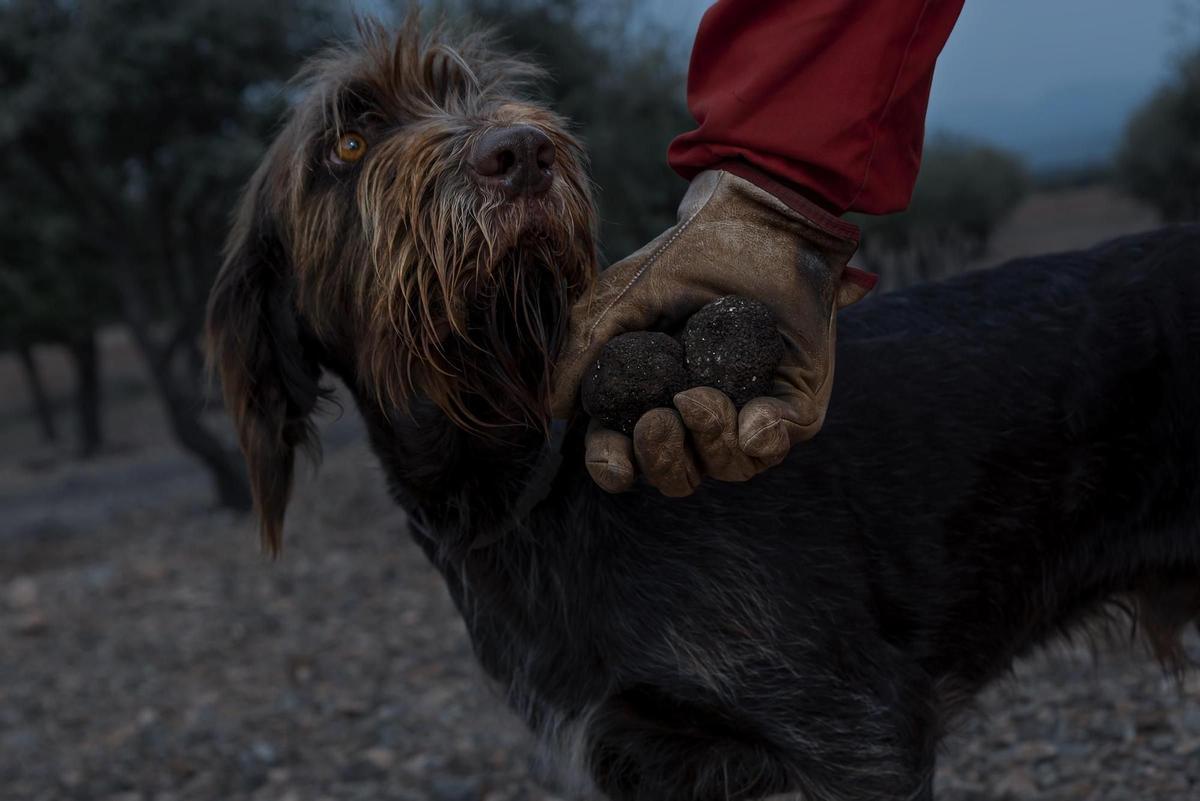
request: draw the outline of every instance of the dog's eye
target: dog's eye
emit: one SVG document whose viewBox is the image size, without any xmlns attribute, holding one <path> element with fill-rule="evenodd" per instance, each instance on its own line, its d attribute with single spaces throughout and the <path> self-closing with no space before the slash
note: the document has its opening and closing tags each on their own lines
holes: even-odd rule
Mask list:
<svg viewBox="0 0 1200 801">
<path fill-rule="evenodd" d="M 335 155 L 338 160 L 347 163 L 355 163 L 364 156 L 367 149 L 367 143 L 363 136 L 355 132 L 346 132 L 339 137 L 335 150 Z"/>
</svg>

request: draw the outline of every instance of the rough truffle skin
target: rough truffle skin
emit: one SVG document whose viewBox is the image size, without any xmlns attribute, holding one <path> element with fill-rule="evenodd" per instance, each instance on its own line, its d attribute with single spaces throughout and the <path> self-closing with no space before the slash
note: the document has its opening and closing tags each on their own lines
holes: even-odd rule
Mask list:
<svg viewBox="0 0 1200 801">
<path fill-rule="evenodd" d="M 714 300 L 695 313 L 687 322 L 682 336 L 691 385 L 713 387 L 727 394 L 739 408 L 752 398 L 771 393 L 774 373 L 783 355 L 783 341 L 772 313 L 764 304 L 754 299 L 731 295 Z"/>
<path fill-rule="evenodd" d="M 607 427 L 631 436 L 636 422 L 646 412 L 657 407 L 672 407 L 673 396 L 689 387 L 689 378 L 685 363 L 683 347 L 676 339 L 664 333 L 640 331 L 623 334 L 611 339 L 602 350 L 597 361 L 581 383 L 581 399 L 584 410 Z"/>
</svg>

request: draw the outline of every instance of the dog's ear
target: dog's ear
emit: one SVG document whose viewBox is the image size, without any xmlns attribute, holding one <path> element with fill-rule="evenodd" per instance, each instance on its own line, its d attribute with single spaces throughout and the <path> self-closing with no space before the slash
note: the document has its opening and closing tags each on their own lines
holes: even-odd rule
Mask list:
<svg viewBox="0 0 1200 801">
<path fill-rule="evenodd" d="M 248 469 L 249 480 L 264 547 L 273 554 L 279 551 L 284 516 L 292 485 L 295 450 L 299 445 L 316 453 L 319 442 L 309 418 L 323 392 L 319 385 L 320 366 L 304 347 L 292 292 L 294 281 L 267 188 L 269 169 L 265 163 L 252 179 L 244 195 L 226 247 L 225 258 L 208 300 L 206 334 L 209 359 L 221 379 L 226 407 L 232 417 Z"/>
</svg>

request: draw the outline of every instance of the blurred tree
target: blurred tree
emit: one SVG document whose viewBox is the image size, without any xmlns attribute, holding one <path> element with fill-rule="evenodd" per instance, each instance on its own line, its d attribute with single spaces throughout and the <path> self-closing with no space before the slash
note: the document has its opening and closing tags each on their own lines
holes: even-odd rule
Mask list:
<svg viewBox="0 0 1200 801">
<path fill-rule="evenodd" d="M 686 185 L 667 165 L 666 150 L 671 138 L 695 125 L 685 106 L 685 67 L 675 54 L 681 50 L 666 32 L 636 21 L 630 0 L 606 4 L 589 3 L 581 0 L 464 0 L 446 3 L 454 11 L 466 11 L 501 34 L 504 46 L 528 54 L 548 72 L 543 94 L 551 107 L 574 123 L 588 150 L 601 222 L 601 242 L 606 257 L 616 260 L 639 248 L 671 224 Z"/>
<path fill-rule="evenodd" d="M 1117 158 L 1117 171 L 1120 182 L 1129 193 L 1153 205 L 1168 221 L 1200 219 L 1200 47 L 1179 58 L 1174 78 L 1154 94 L 1130 119 Z"/>
<path fill-rule="evenodd" d="M 0 0 L 0 160 L 6 193 L 19 200 L 35 191 L 47 194 L 54 213 L 39 221 L 34 252 L 21 267 L 38 282 L 79 291 L 84 311 L 95 312 L 93 286 L 111 295 L 145 360 L 175 437 L 209 469 L 222 504 L 248 509 L 250 500 L 240 458 L 205 421 L 206 383 L 198 338 L 206 297 L 237 191 L 248 175 L 284 103 L 283 82 L 293 73 L 303 52 L 311 48 L 323 12 L 314 0 L 36 0 Z M 48 219 L 61 220 L 64 230 L 48 227 Z"/>
<path fill-rule="evenodd" d="M 961 270 L 984 253 L 994 228 L 1010 213 L 1030 189 L 1030 179 L 1020 157 L 988 144 L 957 136 L 944 135 L 932 137 L 925 147 L 921 170 L 907 211 L 882 217 L 854 216 L 863 229 L 862 260 L 879 272 L 887 289 L 945 276 Z"/>
<path fill-rule="evenodd" d="M 1019 157 L 987 144 L 958 136 L 942 135 L 933 138 L 926 146 L 921 168 L 909 207 L 901 213 L 866 220 L 865 224 L 873 238 L 888 246 L 906 246 L 914 237 L 928 234 L 967 239 L 981 252 L 997 223 L 1016 205 L 1028 190 L 1029 178 Z"/>
<path fill-rule="evenodd" d="M 74 221 L 54 207 L 51 195 L 17 159 L 0 157 L 0 181 L 6 186 L 23 185 L 22 194 L 7 192 L 0 194 L 0 345 L 16 349 L 34 403 L 36 415 L 46 440 L 55 441 L 57 433 L 51 399 L 43 384 L 32 348 L 35 343 L 52 343 L 65 345 L 76 375 L 75 400 L 80 455 L 93 455 L 101 445 L 99 364 L 95 331 L 101 322 L 112 314 L 111 292 L 90 272 L 77 270 L 77 261 L 83 250 Z"/>
<path fill-rule="evenodd" d="M 0 350 L 11 349 L 15 352 L 33 402 L 33 410 L 44 440 L 48 442 L 57 442 L 58 436 L 52 401 L 45 386 L 32 345 L 39 340 L 30 333 L 30 310 L 41 306 L 40 299 L 24 278 L 11 268 L 11 255 L 6 255 L 0 265 Z M 5 243 L 0 237 L 0 246 L 6 254 L 12 254 Z"/>
</svg>

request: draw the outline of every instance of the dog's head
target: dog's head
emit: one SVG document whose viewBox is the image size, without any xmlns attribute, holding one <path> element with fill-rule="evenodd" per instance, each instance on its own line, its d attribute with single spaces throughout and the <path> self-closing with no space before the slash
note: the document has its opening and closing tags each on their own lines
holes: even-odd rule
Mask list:
<svg viewBox="0 0 1200 801">
<path fill-rule="evenodd" d="M 548 420 L 548 379 L 570 304 L 586 290 L 594 274 L 594 218 L 582 150 L 559 118 L 523 94 L 538 74 L 530 65 L 497 54 L 482 35 L 469 35 L 451 43 L 443 33 L 423 33 L 414 14 L 396 35 L 373 23 L 361 24 L 359 44 L 319 56 L 302 73 L 303 100 L 294 108 L 245 192 L 208 309 L 209 348 L 240 437 L 266 544 L 276 548 L 291 482 L 294 448 L 314 441 L 308 418 L 318 399 L 321 366 L 337 365 L 363 403 L 374 403 L 387 415 L 401 414 L 417 399 L 433 403 L 457 426 L 483 432 L 509 426 L 543 426 Z"/>
</svg>

